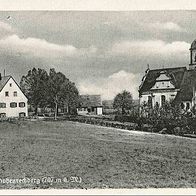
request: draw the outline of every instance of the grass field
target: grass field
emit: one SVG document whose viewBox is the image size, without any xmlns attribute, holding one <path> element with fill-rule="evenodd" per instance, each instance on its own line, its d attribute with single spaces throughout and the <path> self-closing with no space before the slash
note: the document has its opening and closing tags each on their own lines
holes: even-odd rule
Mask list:
<svg viewBox="0 0 196 196">
<path fill-rule="evenodd" d="M 1 122 L 0 127 L 0 188 L 132 188 L 165 187 L 171 188 L 174 187 L 196 187 L 196 139 L 182 138 L 173 136 L 136 132 L 130 132 L 111 128 L 107 128 L 71 122 L 48 122 L 40 121 L 30 122 L 25 122 L 14 123 Z M 6 179 L 38 179 L 33 182 L 19 182 L 14 181 L 6 183 L 1 180 Z M 46 176 L 55 178 L 53 182 L 44 182 Z M 82 182 L 75 182 L 75 176 L 81 177 Z M 67 183 L 62 179 L 68 179 Z"/>
</svg>

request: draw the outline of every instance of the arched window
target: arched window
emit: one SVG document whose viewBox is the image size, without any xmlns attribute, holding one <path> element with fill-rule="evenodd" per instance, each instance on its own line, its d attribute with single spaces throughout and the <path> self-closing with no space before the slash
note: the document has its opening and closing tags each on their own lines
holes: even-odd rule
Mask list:
<svg viewBox="0 0 196 196">
<path fill-rule="evenodd" d="M 181 109 L 185 109 L 183 108 L 185 107 L 183 101 L 181 104 Z"/>
<path fill-rule="evenodd" d="M 189 110 L 190 108 L 190 103 L 188 101 L 186 104 L 186 110 Z"/>
<path fill-rule="evenodd" d="M 152 97 L 150 96 L 148 96 L 148 107 L 151 108 L 152 108 Z"/>
<path fill-rule="evenodd" d="M 166 101 L 166 99 L 165 95 L 162 95 L 161 98 L 161 105 L 164 106 Z"/>
</svg>

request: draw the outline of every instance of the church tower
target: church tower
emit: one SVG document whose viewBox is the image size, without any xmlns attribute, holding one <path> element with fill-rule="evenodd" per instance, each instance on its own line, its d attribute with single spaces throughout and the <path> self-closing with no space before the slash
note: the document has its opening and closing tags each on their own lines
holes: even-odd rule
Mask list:
<svg viewBox="0 0 196 196">
<path fill-rule="evenodd" d="M 191 45 L 190 52 L 190 60 L 189 69 L 195 69 L 196 67 L 196 40 L 194 40 Z"/>
</svg>

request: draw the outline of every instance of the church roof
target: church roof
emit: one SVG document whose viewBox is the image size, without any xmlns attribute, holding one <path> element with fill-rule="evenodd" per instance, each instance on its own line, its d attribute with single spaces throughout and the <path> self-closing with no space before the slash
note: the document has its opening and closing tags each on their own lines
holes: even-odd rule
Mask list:
<svg viewBox="0 0 196 196">
<path fill-rule="evenodd" d="M 174 101 L 176 102 L 185 101 L 191 101 L 193 96 L 193 87 L 195 87 L 196 89 L 196 70 L 187 70 L 184 75 L 183 82 L 182 82 L 180 90 L 177 94 Z"/>
<path fill-rule="evenodd" d="M 192 42 L 191 47 L 190 49 L 193 50 L 191 49 L 196 49 L 196 39 Z"/>
<path fill-rule="evenodd" d="M 181 85 L 185 71 L 187 70 L 186 67 L 177 67 L 175 68 L 167 68 L 159 69 L 149 70 L 146 76 L 146 77 L 143 82 L 139 89 L 139 93 L 140 95 L 144 92 L 148 92 L 154 86 L 156 82 L 156 80 L 164 71 L 165 73 L 165 74 L 171 78 L 171 82 L 177 90 L 178 89 L 179 89 Z"/>
</svg>

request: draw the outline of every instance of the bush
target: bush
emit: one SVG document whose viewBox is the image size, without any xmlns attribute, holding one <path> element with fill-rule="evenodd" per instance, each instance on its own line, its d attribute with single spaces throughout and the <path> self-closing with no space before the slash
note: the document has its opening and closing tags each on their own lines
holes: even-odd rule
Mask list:
<svg viewBox="0 0 196 196">
<path fill-rule="evenodd" d="M 114 119 L 115 121 L 124 122 L 138 123 L 139 119 L 138 116 L 134 115 L 116 115 Z"/>
</svg>

